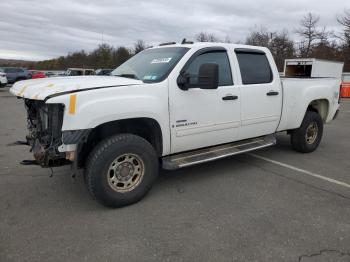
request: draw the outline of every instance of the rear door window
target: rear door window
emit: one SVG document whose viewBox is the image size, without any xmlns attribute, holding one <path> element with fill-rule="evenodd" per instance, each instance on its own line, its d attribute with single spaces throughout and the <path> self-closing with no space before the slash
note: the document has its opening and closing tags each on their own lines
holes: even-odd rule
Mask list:
<svg viewBox="0 0 350 262">
<path fill-rule="evenodd" d="M 259 84 L 270 83 L 273 79 L 273 75 L 271 70 L 270 65 L 265 53 L 258 51 L 257 52 L 246 50 L 248 51 L 237 51 L 236 49 L 236 54 L 238 61 L 241 73 L 242 78 L 242 82 L 244 85 L 255 84 Z"/>
</svg>

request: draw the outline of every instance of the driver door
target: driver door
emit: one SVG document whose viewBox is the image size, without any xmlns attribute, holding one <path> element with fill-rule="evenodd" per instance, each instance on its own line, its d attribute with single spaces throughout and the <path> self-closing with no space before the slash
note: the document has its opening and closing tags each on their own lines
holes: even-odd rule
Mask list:
<svg viewBox="0 0 350 262">
<path fill-rule="evenodd" d="M 238 131 L 241 125 L 240 120 L 240 89 L 233 84 L 231 65 L 226 49 L 220 48 L 205 48 L 194 53 L 181 71 L 190 76 L 190 84 L 195 85 L 198 80 L 198 72 L 201 65 L 207 63 L 216 63 L 219 67 L 219 87 L 216 89 L 202 89 L 198 87 L 185 90 L 180 89 L 175 78 L 169 80 L 169 100 L 170 116 L 171 138 L 171 153 L 175 153 L 210 146 L 231 142 L 237 139 Z"/>
</svg>

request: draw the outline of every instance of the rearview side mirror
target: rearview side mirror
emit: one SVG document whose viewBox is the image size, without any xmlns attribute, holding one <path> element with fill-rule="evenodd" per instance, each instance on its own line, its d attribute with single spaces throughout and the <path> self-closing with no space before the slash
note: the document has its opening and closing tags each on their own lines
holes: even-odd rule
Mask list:
<svg viewBox="0 0 350 262">
<path fill-rule="evenodd" d="M 198 74 L 194 76 L 189 74 L 185 72 L 183 72 L 178 76 L 177 80 L 177 84 L 181 90 L 187 90 L 190 88 L 210 89 L 214 89 L 218 88 L 219 68 L 217 64 L 213 63 L 206 63 L 201 65 L 199 69 Z M 198 80 L 194 82 L 196 83 L 192 83 L 191 78 L 195 78 Z"/>
<path fill-rule="evenodd" d="M 177 81 L 177 85 L 178 85 L 180 89 L 184 90 L 188 90 L 189 86 L 190 79 L 189 75 L 185 73 L 182 73 L 178 76 Z"/>
<path fill-rule="evenodd" d="M 217 89 L 218 87 L 219 69 L 218 64 L 214 63 L 205 63 L 200 66 L 198 74 L 198 87 L 202 89 Z"/>
</svg>

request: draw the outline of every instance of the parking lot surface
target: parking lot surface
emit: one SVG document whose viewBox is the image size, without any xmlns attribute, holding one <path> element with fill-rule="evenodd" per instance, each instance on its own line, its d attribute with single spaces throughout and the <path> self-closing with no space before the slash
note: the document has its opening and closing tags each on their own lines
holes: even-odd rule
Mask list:
<svg viewBox="0 0 350 262">
<path fill-rule="evenodd" d="M 72 178 L 69 167 L 54 168 L 52 178 L 50 169 L 45 169 L 35 166 L 22 166 L 18 163 L 24 159 L 33 159 L 27 147 L 8 145 L 17 140 L 23 140 L 26 133 L 25 113 L 22 101 L 10 95 L 7 88 L 2 88 L 0 94 L 0 261 L 192 261 L 350 261 L 350 100 L 343 100 L 341 112 L 336 120 L 325 126 L 323 141 L 316 152 L 309 154 L 296 153 L 290 148 L 288 135 L 279 134 L 277 146 L 254 152 L 175 171 L 162 171 L 160 177 L 147 197 L 137 204 L 119 209 L 108 209 L 95 202 L 86 191 L 82 175 Z"/>
</svg>

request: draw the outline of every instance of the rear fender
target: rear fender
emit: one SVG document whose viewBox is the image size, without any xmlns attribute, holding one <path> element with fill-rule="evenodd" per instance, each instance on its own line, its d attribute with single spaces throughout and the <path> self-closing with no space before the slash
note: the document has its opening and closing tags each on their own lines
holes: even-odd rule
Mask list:
<svg viewBox="0 0 350 262">
<path fill-rule="evenodd" d="M 337 99 L 333 91 L 333 86 L 326 85 L 317 83 L 313 86 L 305 88 L 302 81 L 291 81 L 287 86 L 283 85 L 283 107 L 281 120 L 277 131 L 289 130 L 299 128 L 302 122 L 306 112 L 310 108 L 318 112 L 322 117 L 324 122 L 326 123 L 332 120 L 334 115 L 339 107 Z M 312 84 L 312 80 L 308 81 Z M 330 83 L 334 83 L 331 80 Z"/>
</svg>

